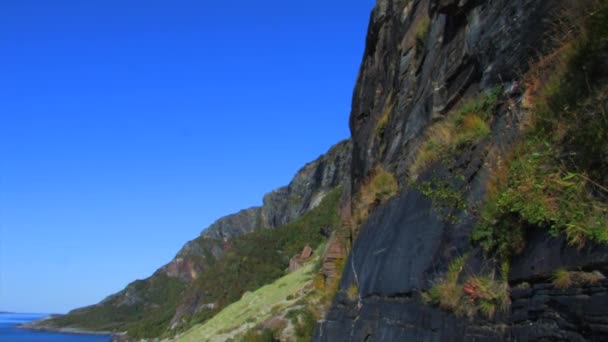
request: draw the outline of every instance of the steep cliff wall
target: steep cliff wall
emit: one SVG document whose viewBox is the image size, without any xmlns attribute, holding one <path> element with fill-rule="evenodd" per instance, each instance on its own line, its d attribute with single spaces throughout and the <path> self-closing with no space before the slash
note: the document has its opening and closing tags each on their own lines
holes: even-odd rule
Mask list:
<svg viewBox="0 0 608 342">
<path fill-rule="evenodd" d="M 494 85 L 515 80 L 526 68 L 530 58 L 541 50 L 548 13 L 556 6 L 557 2 L 532 0 L 498 1 L 379 0 L 372 14 L 368 30 L 365 53 L 354 92 L 350 122 L 353 145 L 353 182 L 356 190 L 364 178 L 378 163 L 382 163 L 404 181 L 426 128 L 434 121 L 442 119 L 465 93 L 473 93 L 479 89 L 487 89 Z"/>
<path fill-rule="evenodd" d="M 365 52 L 354 94 L 350 122 L 353 144 L 352 187 L 352 216 L 363 218 L 353 222 L 354 241 L 333 306 L 315 330 L 315 341 L 486 341 L 608 340 L 608 296 L 606 292 L 608 268 L 608 248 L 602 243 L 606 228 L 601 210 L 596 211 L 597 237 L 567 230 L 565 235 L 557 230 L 562 204 L 523 206 L 527 212 L 513 205 L 503 216 L 506 222 L 491 221 L 486 225 L 504 230 L 478 230 L 486 210 L 486 200 L 493 180 L 509 159 L 536 165 L 533 158 L 543 158 L 542 149 L 534 150 L 529 159 L 510 157 L 514 150 L 524 154 L 532 139 L 527 128 L 533 110 L 538 117 L 539 105 L 531 110 L 529 96 L 536 86 L 523 81 L 528 73 L 535 72 L 535 83 L 548 82 L 559 70 L 530 71 L 530 62 L 554 48 L 556 29 L 570 20 L 562 10 L 593 2 L 527 0 L 460 1 L 454 0 L 378 0 L 371 16 Z M 599 27 L 594 34 L 578 31 L 581 37 L 599 36 L 593 47 L 579 53 L 579 60 L 558 65 L 564 69 L 580 63 L 551 86 L 559 88 L 594 69 L 570 93 L 580 97 L 569 103 L 579 103 L 591 94 L 599 94 L 593 112 L 601 112 L 608 96 L 605 90 L 607 53 L 606 2 L 594 2 L 604 9 L 583 11 Z M 379 169 L 394 175 L 401 189 L 390 201 L 377 201 L 370 207 L 361 204 Z M 538 130 L 553 137 L 542 142 L 550 150 L 551 158 L 562 161 L 566 154 L 584 155 L 581 149 L 554 148 L 550 144 L 567 144 L 574 139 L 556 129 L 544 127 Z M 569 179 L 565 168 L 599 175 L 594 178 L 601 181 L 603 172 L 579 165 L 579 160 L 559 165 L 558 182 Z M 605 200 L 601 182 L 583 189 L 583 198 L 592 193 Z M 569 42 L 547 59 L 574 53 L 576 42 Z M 601 149 L 607 148 L 604 132 L 589 138 Z M 564 114 L 549 125 L 583 129 L 567 122 Z M 507 172 L 505 190 L 516 180 Z M 542 199 L 546 202 L 559 201 L 562 194 Z M 547 187 L 541 180 L 529 187 Z M 589 120 L 601 120 L 601 115 L 588 115 Z M 498 207 L 513 199 L 503 196 Z M 549 177 L 552 169 L 546 168 L 540 174 Z M 549 215 L 539 211 L 556 209 L 557 213 Z M 505 172 L 523 169 L 520 163 Z M 595 60 L 585 67 L 584 58 Z M 559 110 L 569 112 L 563 102 Z M 576 243 L 576 236 L 588 242 Z M 359 214 L 363 207 L 370 215 Z M 531 191 L 521 186 L 515 190 Z"/>
</svg>

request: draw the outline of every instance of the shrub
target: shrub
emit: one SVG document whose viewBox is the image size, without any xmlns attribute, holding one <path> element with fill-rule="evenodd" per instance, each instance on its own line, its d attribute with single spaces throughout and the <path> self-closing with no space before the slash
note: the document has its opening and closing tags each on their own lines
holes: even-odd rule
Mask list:
<svg viewBox="0 0 608 342">
<path fill-rule="evenodd" d="M 297 341 L 309 341 L 311 340 L 315 322 L 316 322 L 315 318 L 313 314 L 310 310 L 306 309 L 302 309 L 297 312 L 297 318 L 291 322 L 294 324 Z"/>
<path fill-rule="evenodd" d="M 461 192 L 458 191 L 448 183 L 434 176 L 431 181 L 426 181 L 419 184 L 414 184 L 414 187 L 431 200 L 434 208 L 449 222 L 456 223 L 456 215 L 453 211 L 453 209 L 465 211 L 468 208 Z"/>
<path fill-rule="evenodd" d="M 270 329 L 252 329 L 247 331 L 247 332 L 237 339 L 240 342 L 272 342 L 279 341 L 274 332 Z"/>
</svg>

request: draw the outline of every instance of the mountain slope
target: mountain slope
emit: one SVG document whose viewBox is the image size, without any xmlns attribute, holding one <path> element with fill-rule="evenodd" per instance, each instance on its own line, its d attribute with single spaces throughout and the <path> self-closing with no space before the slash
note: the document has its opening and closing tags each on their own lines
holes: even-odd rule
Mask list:
<svg viewBox="0 0 608 342">
<path fill-rule="evenodd" d="M 234 242 L 237 237 L 258 231 L 283 227 L 318 207 L 329 194 L 340 185 L 348 183 L 350 171 L 351 142 L 346 140 L 332 147 L 328 152 L 299 170 L 290 184 L 266 195 L 263 206 L 246 209 L 218 220 L 202 232 L 200 236 L 184 245 L 173 260 L 160 268 L 150 278 L 135 281 L 119 292 L 108 297 L 98 304 L 74 310 L 66 315 L 36 323 L 34 328 L 49 328 L 74 327 L 96 330 L 121 332 L 127 331 L 134 337 L 153 337 L 166 333 L 170 327 L 188 326 L 192 316 L 203 308 L 216 308 L 234 300 L 233 295 L 219 303 L 214 304 L 205 300 L 215 301 L 219 298 L 207 298 L 197 291 L 208 278 L 200 278 L 210 269 L 217 271 L 227 263 L 222 261 L 228 254 L 230 261 L 234 256 L 234 249 L 240 247 L 247 238 Z M 296 253 L 308 243 L 316 244 L 323 235 L 331 231 L 331 215 L 320 215 L 327 220 L 319 223 L 324 227 L 310 227 L 316 234 L 304 237 L 294 246 L 288 248 L 289 253 Z M 261 277 L 259 281 L 271 281 L 278 276 L 276 266 L 267 266 L 272 270 L 269 276 Z M 291 255 L 287 255 L 278 261 L 282 265 L 279 273 L 285 268 Z M 332 197 L 330 210 L 334 210 L 339 193 Z M 288 229 L 304 231 L 300 224 Z"/>
<path fill-rule="evenodd" d="M 272 317 L 280 313 L 297 310 L 298 302 L 307 292 L 311 291 L 314 269 L 314 264 L 319 260 L 318 256 L 303 267 L 277 280 L 273 283 L 262 287 L 251 293 L 246 293 L 243 298 L 222 310 L 211 319 L 200 326 L 196 326 L 178 339 L 183 342 L 218 341 L 222 341 L 239 336 L 258 325 L 268 321 Z M 318 249 L 316 255 L 322 251 Z M 275 318 L 274 322 L 281 322 Z"/>
</svg>

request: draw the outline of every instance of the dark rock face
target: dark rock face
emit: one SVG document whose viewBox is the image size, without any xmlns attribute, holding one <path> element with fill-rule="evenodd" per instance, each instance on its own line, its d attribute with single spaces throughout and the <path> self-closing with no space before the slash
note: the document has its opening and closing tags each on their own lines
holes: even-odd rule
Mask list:
<svg viewBox="0 0 608 342">
<path fill-rule="evenodd" d="M 608 303 L 608 282 L 603 281 L 599 284 L 580 286 L 565 290 L 555 289 L 551 284 L 539 283 L 525 289 L 514 289 L 511 294 L 512 302 L 509 324 L 512 339 L 518 341 L 606 341 L 608 337 L 608 317 L 607 313 Z"/>
<path fill-rule="evenodd" d="M 349 299 L 341 290 L 325 320 L 317 324 L 314 341 L 589 341 L 603 341 L 608 339 L 607 291 L 608 281 L 590 285 L 578 285 L 568 289 L 557 289 L 549 282 L 551 274 L 560 267 L 574 267 L 608 274 L 608 255 L 605 248 L 590 247 L 581 252 L 567 246 L 564 240 L 541 234 L 531 240 L 525 251 L 514 260 L 509 281 L 514 287 L 511 293 L 512 304 L 509 312 L 498 316 L 491 320 L 481 317 L 471 319 L 459 317 L 435 307 L 427 305 L 421 300 L 420 292 L 429 288 L 438 271 L 446 268 L 451 254 L 459 254 L 458 250 L 468 244 L 467 231 L 471 224 L 465 221 L 455 225 L 443 222 L 434 211 L 429 200 L 415 190 L 410 190 L 376 211 L 363 228 L 349 257 L 340 286 L 342 291 L 357 285 L 360 300 Z M 483 263 L 482 254 L 475 252 L 471 264 Z"/>
<path fill-rule="evenodd" d="M 592 271 L 598 269 L 603 270 L 608 269 L 608 247 L 604 245 L 590 245 L 579 250 L 568 246 L 567 241 L 562 237 L 552 237 L 539 231 L 535 231 L 527 237 L 528 242 L 528 246 L 523 252 L 512 259 L 512 264 L 509 277 L 512 282 L 517 283 L 533 279 L 548 279 L 556 269 L 562 268 L 571 269 L 583 269 L 587 271 Z"/>
<path fill-rule="evenodd" d="M 314 340 L 321 341 L 489 341 L 505 341 L 509 339 L 499 328 L 485 325 L 483 321 L 476 324 L 467 324 L 466 320 L 461 320 L 438 309 L 423 305 L 419 301 L 406 297 L 394 296 L 390 298 L 384 299 L 373 297 L 364 299 L 360 310 L 352 306 L 342 306 L 342 310 L 334 310 L 329 313 L 326 320 L 320 323 L 317 327 Z M 335 301 L 340 304 L 340 297 Z"/>
<path fill-rule="evenodd" d="M 462 341 L 469 340 L 494 341 L 508 340 L 508 332 L 499 323 L 482 320 L 470 321 L 424 304 L 420 297 L 420 292 L 429 288 L 440 272 L 445 271 L 450 260 L 464 252 L 470 246 L 469 237 L 474 221 L 464 213 L 454 209 L 450 214 L 458 219 L 446 219 L 448 212 L 434 208 L 432 201 L 415 189 L 405 189 L 395 198 L 377 209 L 363 225 L 347 261 L 340 285 L 341 290 L 324 321 L 316 326 L 315 341 Z M 473 150 L 464 152 L 450 167 L 436 166 L 422 178 L 439 175 L 443 179 L 451 179 L 455 170 L 466 179 L 471 179 L 463 183 L 454 182 L 454 187 L 466 195 L 465 200 L 471 206 L 479 199 L 482 192 L 484 172 L 482 166 L 487 154 L 483 145 Z M 357 288 L 359 300 L 349 299 L 345 292 L 353 286 Z M 479 253 L 475 253 L 470 264 L 479 264 L 483 262 Z"/>
<path fill-rule="evenodd" d="M 508 280 L 512 288 L 510 310 L 488 319 L 480 316 L 465 318 L 426 304 L 420 297 L 445 272 L 452 258 L 468 251 L 467 268 L 481 270 L 488 261 L 478 249 L 471 249 L 470 235 L 476 221 L 475 215 L 485 192 L 489 164 L 496 161 L 491 151 L 504 149 L 519 135 L 518 120 L 522 117 L 521 98 L 516 91 L 505 91 L 504 102 L 498 106 L 490 137 L 478 144 L 460 149 L 453 160 L 437 164 L 421 175 L 421 181 L 437 177 L 448 182 L 466 201 L 467 212 L 448 208 L 449 215 L 416 189 L 406 187 L 392 200 L 376 209 L 362 226 L 347 261 L 340 285 L 340 291 L 325 319 L 316 325 L 314 341 L 608 341 L 607 280 L 593 285 L 576 285 L 566 290 L 554 288 L 550 278 L 559 267 L 608 273 L 608 247 L 591 246 L 578 250 L 567 245 L 564 239 L 551 237 L 542 231 L 535 231 L 528 237 L 526 249 L 513 260 Z M 543 49 L 543 37 L 550 23 L 551 11 L 560 6 L 561 1 L 535 0 L 418 0 L 406 1 L 378 0 L 370 21 L 365 54 L 354 93 L 350 124 L 353 142 L 352 191 L 356 193 L 367 175 L 378 163 L 397 176 L 401 184 L 406 184 L 410 177 L 408 170 L 427 127 L 456 106 L 463 95 L 489 89 L 498 84 L 507 89 L 526 70 L 529 60 Z M 386 126 L 378 126 L 387 115 L 388 119 Z M 357 298 L 353 298 L 351 289 L 357 289 Z"/>
<path fill-rule="evenodd" d="M 423 131 L 434 120 L 443 117 L 465 93 L 515 79 L 521 71 L 526 69 L 530 57 L 539 52 L 549 10 L 555 8 L 559 1 L 534 0 L 462 1 L 441 1 L 417 0 L 407 1 L 379 0 L 373 12 L 369 26 L 365 52 L 353 98 L 350 126 L 353 143 L 353 185 L 356 192 L 359 183 L 380 161 L 401 180 L 407 179 L 407 167 L 413 160 L 413 154 L 418 148 Z M 388 121 L 382 133 L 378 134 L 378 120 L 388 113 Z M 420 32 L 429 32 L 421 37 Z"/>
</svg>

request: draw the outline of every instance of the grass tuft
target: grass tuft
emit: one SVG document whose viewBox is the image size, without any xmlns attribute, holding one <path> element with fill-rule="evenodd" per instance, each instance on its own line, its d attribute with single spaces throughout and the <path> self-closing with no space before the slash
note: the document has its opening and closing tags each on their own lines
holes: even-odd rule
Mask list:
<svg viewBox="0 0 608 342">
<path fill-rule="evenodd" d="M 397 194 L 399 187 L 396 179 L 391 173 L 386 171 L 382 167 L 377 167 L 363 184 L 359 192 L 355 197 L 355 203 L 353 203 L 353 213 L 357 224 L 363 223 L 371 211 L 380 204 L 384 203 Z"/>
<path fill-rule="evenodd" d="M 359 290 L 356 284 L 352 284 L 347 290 L 346 292 L 347 296 L 350 301 L 358 301 L 359 297 Z"/>
<path fill-rule="evenodd" d="M 502 88 L 497 87 L 476 98 L 466 101 L 457 109 L 453 112 L 449 113 L 445 119 L 432 125 L 425 134 L 414 161 L 409 168 L 410 180 L 416 180 L 419 175 L 425 168 L 464 145 L 474 143 L 488 136 L 490 132 L 489 122 L 493 115 L 494 110 L 502 92 Z"/>
<path fill-rule="evenodd" d="M 493 318 L 497 311 L 507 311 L 510 305 L 509 287 L 506 279 L 508 271 L 508 265 L 502 265 L 500 277 L 496 277 L 495 274 L 487 275 L 473 275 L 465 277 L 461 276 L 466 259 L 466 257 L 458 257 L 449 266 L 447 271 L 443 279 L 435 284 L 427 291 L 422 294 L 423 301 L 439 306 L 443 310 L 450 311 L 459 316 L 473 317 L 479 313 L 486 317 Z M 459 281 L 463 278 L 463 283 Z"/>
<path fill-rule="evenodd" d="M 552 282 L 555 287 L 561 289 L 566 289 L 574 286 L 589 285 L 595 284 L 605 278 L 602 275 L 596 272 L 570 271 L 562 268 L 555 272 L 552 278 Z"/>
</svg>

